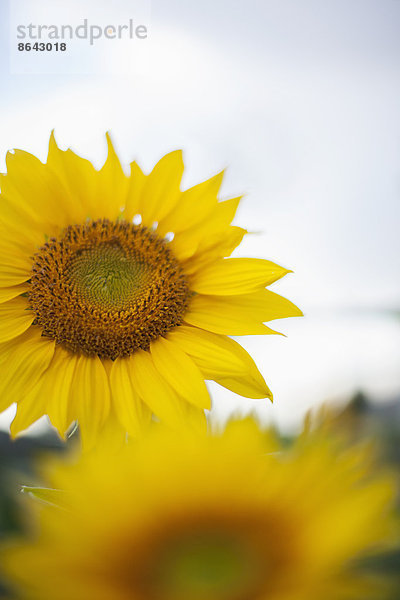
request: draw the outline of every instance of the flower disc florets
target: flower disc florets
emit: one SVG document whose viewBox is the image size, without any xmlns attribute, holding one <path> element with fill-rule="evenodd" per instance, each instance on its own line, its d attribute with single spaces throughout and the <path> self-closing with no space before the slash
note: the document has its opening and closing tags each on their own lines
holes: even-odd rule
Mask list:
<svg viewBox="0 0 400 600">
<path fill-rule="evenodd" d="M 138 349 L 148 349 L 151 342 L 181 323 L 188 306 L 190 291 L 183 270 L 168 248 L 167 242 L 143 226 L 135 225 L 122 221 L 97 220 L 78 225 L 69 226 L 58 239 L 53 238 L 44 244 L 35 256 L 30 283 L 29 304 L 36 315 L 35 324 L 41 326 L 44 335 L 51 338 L 72 352 L 81 352 L 89 356 L 113 359 L 130 355 Z"/>
</svg>

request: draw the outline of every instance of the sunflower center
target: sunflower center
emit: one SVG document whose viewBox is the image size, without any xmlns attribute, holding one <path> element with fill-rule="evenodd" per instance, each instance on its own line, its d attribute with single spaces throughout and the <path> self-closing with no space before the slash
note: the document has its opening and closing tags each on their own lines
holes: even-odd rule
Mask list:
<svg viewBox="0 0 400 600">
<path fill-rule="evenodd" d="M 35 324 L 42 327 L 43 333 L 71 351 L 113 359 L 130 355 L 139 349 L 148 349 L 151 342 L 181 323 L 186 312 L 191 294 L 182 268 L 169 249 L 166 242 L 144 227 L 124 222 L 112 222 L 105 219 L 67 227 L 60 239 L 52 239 L 44 245 L 34 257 L 29 296 L 30 305 L 36 314 Z"/>
<path fill-rule="evenodd" d="M 95 247 L 77 251 L 67 269 L 68 276 L 75 287 L 78 295 L 82 302 L 88 302 L 98 306 L 100 310 L 106 308 L 117 310 L 123 310 L 132 304 L 140 295 L 141 291 L 147 287 L 151 279 L 151 270 L 148 265 L 140 256 L 128 257 L 121 246 L 113 244 L 106 244 Z"/>
<path fill-rule="evenodd" d="M 170 540 L 166 548 L 157 557 L 155 570 L 151 573 L 150 591 L 150 598 L 161 598 L 167 600 L 235 600 L 251 600 L 257 597 L 262 579 L 266 579 L 265 564 L 261 566 L 259 558 L 253 550 L 245 543 L 243 539 L 223 531 L 204 530 L 178 537 L 174 540 Z"/>
</svg>

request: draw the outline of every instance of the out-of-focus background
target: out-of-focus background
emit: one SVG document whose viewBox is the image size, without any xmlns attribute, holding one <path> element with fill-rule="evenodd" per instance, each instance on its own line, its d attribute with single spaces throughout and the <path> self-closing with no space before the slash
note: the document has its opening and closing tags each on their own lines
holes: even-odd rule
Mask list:
<svg viewBox="0 0 400 600">
<path fill-rule="evenodd" d="M 5 170 L 5 151 L 15 147 L 26 149 L 45 159 L 50 130 L 54 128 L 60 146 L 70 146 L 99 165 L 106 155 L 104 132 L 110 129 L 123 162 L 135 159 L 147 170 L 170 149 L 184 148 L 187 169 L 184 182 L 186 187 L 228 166 L 222 196 L 246 194 L 236 222 L 256 233 L 249 235 L 237 254 L 269 258 L 295 271 L 272 288 L 301 306 L 306 317 L 273 323 L 288 336 L 248 337 L 240 339 L 254 357 L 275 395 L 275 405 L 243 399 L 211 383 L 215 418 L 224 419 L 233 411 L 255 412 L 289 433 L 297 430 L 307 409 L 327 400 L 344 403 L 360 390 L 367 395 L 374 411 L 392 415 L 400 395 L 400 202 L 400 35 L 400 1 L 391 0 L 255 0 L 152 1 L 148 35 L 143 62 L 133 55 L 137 46 L 125 43 L 123 52 L 95 55 L 88 73 L 73 71 L 48 73 L 17 74 L 8 60 L 16 38 L 9 21 L 13 1 L 23 10 L 24 0 L 1 1 L 0 29 L 0 171 Z M 75 20 L 95 17 L 99 8 L 112 14 L 113 22 L 125 22 L 132 4 L 129 0 L 85 0 L 68 4 Z M 31 19 L 44 1 L 25 0 Z M 0 418 L 1 427 L 7 430 L 14 408 Z M 53 21 L 59 2 L 48 2 Z"/>
</svg>

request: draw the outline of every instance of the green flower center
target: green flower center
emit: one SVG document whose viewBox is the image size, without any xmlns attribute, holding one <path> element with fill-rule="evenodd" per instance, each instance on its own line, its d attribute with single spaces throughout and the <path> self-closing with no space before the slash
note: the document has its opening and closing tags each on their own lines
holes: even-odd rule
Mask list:
<svg viewBox="0 0 400 600">
<path fill-rule="evenodd" d="M 140 256 L 128 257 L 120 246 L 113 244 L 107 244 L 102 246 L 77 251 L 67 270 L 70 280 L 75 284 L 77 293 L 83 302 L 87 301 L 96 305 L 100 308 L 105 308 L 117 310 L 124 310 L 134 303 L 147 287 L 151 280 L 151 270 L 148 265 Z"/>
<path fill-rule="evenodd" d="M 120 221 L 97 220 L 68 227 L 58 239 L 54 238 L 45 243 L 34 256 L 29 294 L 30 307 L 36 314 L 34 324 L 42 327 L 43 335 L 51 338 L 72 352 L 112 359 L 129 356 L 139 349 L 148 350 L 150 343 L 182 323 L 184 315 L 189 305 L 191 294 L 183 269 L 170 250 L 166 241 L 144 227 Z"/>
<path fill-rule="evenodd" d="M 153 575 L 154 588 L 154 598 L 169 600 L 253 600 L 260 587 L 261 580 L 265 580 L 265 565 L 260 565 L 260 559 L 253 550 L 246 545 L 242 539 L 223 532 L 205 531 L 183 537 L 168 544 L 168 549 L 158 557 L 156 571 Z"/>
</svg>

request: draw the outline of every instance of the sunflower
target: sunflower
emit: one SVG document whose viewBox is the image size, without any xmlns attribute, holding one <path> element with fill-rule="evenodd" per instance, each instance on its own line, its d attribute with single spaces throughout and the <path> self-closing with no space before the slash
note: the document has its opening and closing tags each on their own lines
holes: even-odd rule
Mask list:
<svg viewBox="0 0 400 600">
<path fill-rule="evenodd" d="M 393 480 L 387 476 L 377 479 L 370 469 L 364 450 L 343 448 L 323 437 L 307 443 L 303 440 L 290 450 L 282 450 L 270 433 L 261 430 L 252 419 L 230 423 L 222 434 L 178 436 L 156 424 L 150 434 L 129 445 L 117 456 L 105 448 L 95 453 L 86 453 L 80 460 L 44 467 L 47 480 L 56 490 L 46 493 L 52 504 L 40 506 L 40 525 L 32 540 L 19 542 L 4 552 L 2 563 L 20 598 L 30 600 L 132 600 L 338 600 L 351 598 L 366 599 L 374 588 L 355 567 L 356 561 L 368 553 L 382 551 L 390 541 Z M 382 600 L 383 595 L 380 587 L 378 597 Z"/>
<path fill-rule="evenodd" d="M 0 411 L 17 401 L 17 413 L 10 430 L 14 436 L 45 414 L 63 437 L 73 421 L 79 423 L 83 441 L 90 446 L 109 419 L 116 419 L 130 435 L 138 435 L 154 416 L 174 427 L 186 426 L 204 427 L 204 409 L 210 409 L 210 399 L 204 380 L 211 379 L 234 392 L 250 398 L 273 398 L 249 354 L 228 335 L 275 334 L 263 322 L 301 314 L 297 306 L 265 288 L 289 271 L 265 259 L 227 258 L 239 244 L 247 231 L 231 224 L 241 198 L 218 201 L 223 172 L 185 191 L 179 189 L 184 167 L 180 150 L 165 155 L 146 176 L 134 161 L 127 177 L 108 137 L 108 159 L 100 170 L 70 150 L 60 151 L 52 134 L 46 165 L 27 152 L 19 150 L 6 154 L 7 174 L 1 176 L 0 247 L 0 362 L 4 367 L 0 385 Z"/>
</svg>

